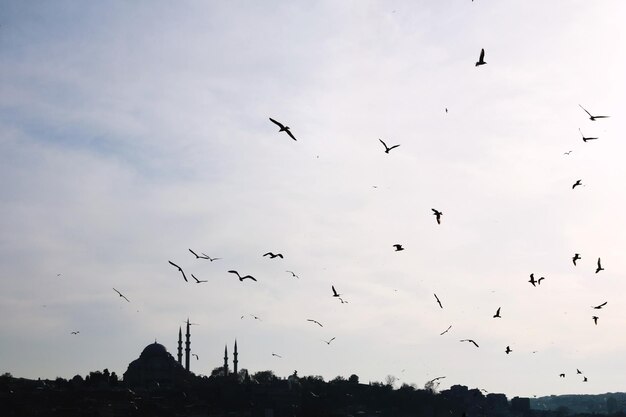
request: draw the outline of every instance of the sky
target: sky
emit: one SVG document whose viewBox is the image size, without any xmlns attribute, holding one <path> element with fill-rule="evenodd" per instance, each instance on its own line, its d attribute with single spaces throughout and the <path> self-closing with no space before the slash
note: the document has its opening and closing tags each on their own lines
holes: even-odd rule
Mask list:
<svg viewBox="0 0 626 417">
<path fill-rule="evenodd" d="M 278 375 L 359 376 L 361 382 L 384 381 L 388 374 L 417 387 L 441 375 L 441 390 L 457 383 L 516 396 L 620 392 L 626 372 L 625 298 L 626 197 L 623 192 L 626 51 L 623 47 L 626 6 L 622 0 L 523 1 L 519 0 L 216 2 L 187 1 L 31 2 L 0 0 L 0 370 L 24 378 L 66 378 L 106 368 L 121 376 L 146 345 L 158 340 L 175 356 L 179 328 L 188 317 L 192 322 L 192 372 L 207 375 L 223 363 L 224 346 L 238 342 L 240 367 L 253 372 L 271 369 Z M 187 283 L 169 261 L 177 264 L 206 283 Z M 278 131 L 270 117 L 289 126 L 297 141 Z M 195 259 L 188 249 L 222 259 L 214 261 Z M 609 118 L 592 121 L 578 105 Z M 528 282 L 530 274 L 546 278 L 535 288 Z M 240 282 L 228 269 L 257 278 Z M 474 66 L 483 47 L 487 65 Z M 379 139 L 398 147 L 386 154 Z M 268 251 L 283 253 L 284 259 L 261 256 Z M 444 212 L 439 226 L 431 208 Z M 598 140 L 583 143 L 579 131 Z M 347 303 L 332 297 L 332 285 Z M 594 273 L 599 256 L 605 271 Z M 459 340 L 474 339 L 480 348 Z M 608 301 L 600 311 L 590 308 Z M 574 252 L 582 257 L 574 267 Z M 492 318 L 499 306 L 502 318 Z"/>
</svg>

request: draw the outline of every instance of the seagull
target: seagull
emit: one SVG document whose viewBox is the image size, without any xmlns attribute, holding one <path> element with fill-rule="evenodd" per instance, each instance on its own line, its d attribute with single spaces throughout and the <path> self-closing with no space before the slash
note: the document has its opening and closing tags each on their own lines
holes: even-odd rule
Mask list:
<svg viewBox="0 0 626 417">
<path fill-rule="evenodd" d="M 448 113 L 448 108 L 445 108 L 445 112 Z"/>
<path fill-rule="evenodd" d="M 536 286 L 536 282 L 537 282 L 534 277 L 534 273 L 531 273 L 530 276 L 530 280 L 527 282 L 530 282 L 534 287 Z"/>
<path fill-rule="evenodd" d="M 507 346 L 505 352 L 507 354 L 511 353 L 512 351 L 509 346 Z"/>
<path fill-rule="evenodd" d="M 324 342 L 328 345 L 330 345 L 330 343 L 334 340 L 335 340 L 336 337 L 335 337 L 331 338 L 331 339 L 327 341 L 325 340 L 321 340 Z"/>
<path fill-rule="evenodd" d="M 242 281 L 245 279 L 252 279 L 253 281 L 257 281 L 255 278 L 250 275 L 247 275 L 242 277 L 237 271 L 234 270 L 230 270 L 227 272 L 232 273 L 233 273 L 237 275 L 240 281 Z"/>
<path fill-rule="evenodd" d="M 293 274 L 292 275 L 292 277 L 298 278 L 299 280 L 299 276 L 297 275 L 292 271 L 287 270 L 286 272 Z"/>
<path fill-rule="evenodd" d="M 71 333 L 72 335 L 76 335 L 80 333 L 80 331 L 72 331 Z"/>
<path fill-rule="evenodd" d="M 248 314 L 255 319 L 256 320 L 262 321 L 261 320 L 259 317 L 252 314 Z"/>
<path fill-rule="evenodd" d="M 442 335 L 446 333 L 451 329 L 452 325 L 451 325 L 443 332 L 439 334 Z"/>
<path fill-rule="evenodd" d="M 199 356 L 197 354 L 193 353 L 192 352 L 192 356 L 195 356 L 197 360 L 199 360 Z"/>
<path fill-rule="evenodd" d="M 315 320 L 311 319 L 307 319 L 307 321 L 312 322 L 317 324 L 321 327 L 323 327 L 323 325 L 319 322 Z"/>
<path fill-rule="evenodd" d="M 401 146 L 399 145 L 400 144 L 389 147 L 388 147 L 385 142 L 380 139 L 379 140 L 383 145 L 385 148 L 385 153 L 389 154 L 389 151 L 395 148 Z"/>
<path fill-rule="evenodd" d="M 599 138 L 597 137 L 585 137 L 580 128 L 579 129 L 579 133 L 580 131 L 583 141 L 585 142 L 589 140 L 595 140 Z"/>
<path fill-rule="evenodd" d="M 602 118 L 608 118 L 611 116 L 594 116 L 590 113 L 584 108 L 579 104 L 580 107 L 590 116 L 590 120 L 593 121 L 595 121 L 595 119 Z"/>
<path fill-rule="evenodd" d="M 571 150 L 567 152 L 564 152 L 564 155 L 569 155 L 572 151 Z"/>
<path fill-rule="evenodd" d="M 341 294 L 337 293 L 334 286 L 332 285 L 331 285 L 333 293 L 333 297 L 340 297 Z M 342 302 L 343 304 L 343 299 Z"/>
<path fill-rule="evenodd" d="M 501 318 L 500 313 L 501 307 L 498 307 L 496 314 L 492 317 L 494 318 Z"/>
<path fill-rule="evenodd" d="M 602 307 L 606 305 L 608 302 L 605 301 L 605 302 L 597 306 L 591 307 L 594 309 L 602 309 Z"/>
<path fill-rule="evenodd" d="M 348 301 L 343 300 L 340 296 L 339 298 L 339 299 L 343 305 L 345 302 L 347 305 Z"/>
<path fill-rule="evenodd" d="M 401 244 L 394 244 L 393 247 L 395 247 L 395 251 L 400 251 L 404 250 L 404 249 Z"/>
<path fill-rule="evenodd" d="M 428 383 L 432 383 L 440 379 L 443 379 L 447 377 L 445 376 L 439 376 L 441 377 L 437 377 L 432 379 L 427 382 Z"/>
<path fill-rule="evenodd" d="M 474 340 L 470 339 L 464 339 L 459 341 L 463 342 L 465 341 L 473 343 L 478 349 L 479 346 Z"/>
<path fill-rule="evenodd" d="M 479 61 L 475 63 L 476 68 L 477 67 L 481 65 L 485 65 L 487 63 L 484 61 L 484 57 L 485 53 L 484 48 L 480 50 L 482 51 L 481 52 L 479 57 Z"/>
<path fill-rule="evenodd" d="M 275 254 L 272 252 L 268 252 L 263 255 L 264 257 L 269 255 L 271 259 L 273 259 L 277 257 L 281 257 L 279 258 L 283 259 L 283 255 L 281 253 Z"/>
<path fill-rule="evenodd" d="M 174 263 L 170 261 L 168 261 L 168 262 L 179 270 L 183 276 L 184 280 L 187 282 L 188 282 L 188 279 L 187 279 L 185 274 L 181 267 L 180 267 Z"/>
<path fill-rule="evenodd" d="M 196 258 L 197 259 L 208 259 L 208 257 L 206 257 L 203 253 L 203 256 L 200 256 L 195 253 L 192 249 L 188 249 L 190 253 L 191 252 Z"/>
<path fill-rule="evenodd" d="M 581 181 L 583 180 L 578 179 L 580 180 L 578 180 L 573 184 L 572 189 L 573 189 L 578 186 L 583 184 L 582 183 Z"/>
<path fill-rule="evenodd" d="M 275 353 L 272 353 L 272 356 L 279 357 L 277 358 L 281 358 L 283 357 Z"/>
<path fill-rule="evenodd" d="M 540 285 L 541 281 L 545 279 L 545 277 L 541 277 L 537 280 L 537 284 Z"/>
<path fill-rule="evenodd" d="M 577 370 L 577 374 L 582 374 L 582 373 L 578 368 Z"/>
<path fill-rule="evenodd" d="M 206 258 L 203 259 L 207 259 L 211 261 L 212 262 L 216 260 L 219 260 L 223 258 L 212 258 L 204 253 L 201 254 Z"/>
<path fill-rule="evenodd" d="M 285 132 L 295 141 L 297 140 L 293 135 L 291 132 L 289 127 L 287 126 L 285 126 L 281 123 L 271 118 L 268 119 L 275 124 L 280 128 L 279 132 Z"/>
<path fill-rule="evenodd" d="M 581 258 L 579 253 L 575 253 L 575 254 L 572 259 L 574 265 L 576 266 L 576 261 L 580 259 L 581 259 Z"/>
<path fill-rule="evenodd" d="M 565 375 L 566 374 L 562 373 L 558 375 L 560 376 L 558 377 L 565 378 Z"/>
<path fill-rule="evenodd" d="M 436 217 L 436 220 L 438 224 L 440 224 L 440 220 L 443 213 L 433 208 L 432 207 L 433 215 L 437 216 Z"/>
<path fill-rule="evenodd" d="M 196 278 L 192 273 L 191 275 L 198 284 L 200 283 L 204 283 L 209 281 L 207 280 L 200 280 Z"/>
<path fill-rule="evenodd" d="M 584 376 L 583 382 L 588 382 L 588 380 L 586 376 Z"/>
<path fill-rule="evenodd" d="M 598 257 L 597 266 L 595 273 L 599 273 L 597 272 L 601 271 L 605 269 L 601 266 L 601 259 L 599 258 Z"/>
<path fill-rule="evenodd" d="M 434 293 L 435 298 L 441 309 L 443 309 L 442 303 L 440 301 L 437 295 L 435 294 Z"/>
<path fill-rule="evenodd" d="M 114 291 L 118 293 L 120 297 L 124 298 L 127 302 L 130 302 L 124 295 L 114 288 L 113 289 Z"/>
<path fill-rule="evenodd" d="M 599 318 L 598 316 L 593 316 L 592 318 L 594 322 L 595 325 L 597 325 L 597 322 Z"/>
</svg>

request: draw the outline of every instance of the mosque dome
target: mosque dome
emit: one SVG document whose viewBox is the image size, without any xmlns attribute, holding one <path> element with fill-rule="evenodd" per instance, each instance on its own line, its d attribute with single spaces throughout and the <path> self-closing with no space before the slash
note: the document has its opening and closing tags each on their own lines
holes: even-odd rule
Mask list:
<svg viewBox="0 0 626 417">
<path fill-rule="evenodd" d="M 168 353 L 165 347 L 155 341 L 155 342 L 145 347 L 140 356 L 141 358 L 162 357 L 167 356 Z"/>
</svg>

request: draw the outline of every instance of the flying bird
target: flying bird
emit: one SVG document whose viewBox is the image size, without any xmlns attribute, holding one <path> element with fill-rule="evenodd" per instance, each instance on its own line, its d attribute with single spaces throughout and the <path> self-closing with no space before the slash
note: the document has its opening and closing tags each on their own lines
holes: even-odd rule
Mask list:
<svg viewBox="0 0 626 417">
<path fill-rule="evenodd" d="M 577 370 L 577 374 L 582 374 L 582 373 L 578 368 Z"/>
<path fill-rule="evenodd" d="M 80 333 L 80 331 L 72 331 L 71 333 L 72 335 L 76 335 Z"/>
<path fill-rule="evenodd" d="M 508 354 L 512 352 L 512 348 L 511 350 L 509 346 L 507 346 L 505 350 L 505 353 Z"/>
<path fill-rule="evenodd" d="M 585 137 L 580 128 L 579 129 L 579 133 L 580 131 L 583 141 L 585 142 L 589 140 L 595 140 L 599 138 L 597 137 Z"/>
<path fill-rule="evenodd" d="M 395 244 L 391 246 L 395 247 L 395 251 L 400 251 L 404 250 L 403 246 L 400 244 Z"/>
<path fill-rule="evenodd" d="M 500 314 L 501 308 L 502 307 L 498 307 L 496 314 L 492 317 L 495 318 L 501 318 Z"/>
<path fill-rule="evenodd" d="M 201 254 L 205 257 L 205 259 L 211 260 L 210 261 L 212 262 L 216 260 L 219 260 L 223 258 L 212 258 L 204 253 Z"/>
<path fill-rule="evenodd" d="M 437 377 L 432 379 L 427 382 L 427 384 L 430 383 L 432 383 L 440 379 L 443 379 L 447 377 L 445 376 L 439 376 L 441 377 Z"/>
<path fill-rule="evenodd" d="M 400 146 L 400 144 L 391 146 L 392 147 L 388 147 L 385 142 L 380 139 L 379 140 L 383 145 L 385 148 L 385 153 L 389 154 L 389 151 L 395 148 Z"/>
<path fill-rule="evenodd" d="M 299 280 L 299 276 L 297 275 L 292 271 L 287 270 L 286 272 L 293 274 L 292 275 L 292 277 L 298 278 Z"/>
<path fill-rule="evenodd" d="M 576 266 L 576 261 L 580 259 L 581 259 L 581 258 L 579 253 L 575 253 L 575 254 L 572 259 L 574 265 Z"/>
<path fill-rule="evenodd" d="M 595 325 L 597 325 L 597 322 L 599 318 L 598 316 L 592 316 L 592 318 L 594 322 Z"/>
<path fill-rule="evenodd" d="M 599 305 L 592 307 L 594 309 L 602 309 L 602 307 L 606 305 L 608 302 L 605 301 L 605 302 Z"/>
<path fill-rule="evenodd" d="M 452 325 L 450 325 L 446 330 L 441 333 L 440 334 L 440 335 L 444 335 L 446 333 L 451 329 Z"/>
<path fill-rule="evenodd" d="M 268 119 L 275 124 L 280 128 L 279 132 L 285 132 L 295 141 L 297 140 L 293 135 L 291 132 L 289 127 L 287 126 L 285 126 L 281 123 L 271 118 Z"/>
<path fill-rule="evenodd" d="M 588 382 L 588 380 L 586 376 L 584 376 L 583 382 Z"/>
<path fill-rule="evenodd" d="M 250 279 L 254 281 L 258 281 L 253 276 L 249 275 L 244 276 L 242 277 L 237 271 L 233 270 L 230 270 L 227 272 L 231 273 L 236 274 L 238 277 L 240 281 L 242 281 L 246 279 Z"/>
<path fill-rule="evenodd" d="M 208 259 L 208 257 L 203 254 L 203 256 L 201 256 L 195 253 L 192 249 L 188 249 L 190 253 L 191 252 L 196 258 L 197 259 Z"/>
<path fill-rule="evenodd" d="M 440 220 L 443 213 L 433 208 L 432 207 L 433 215 L 437 216 L 436 217 L 436 220 L 438 224 L 440 224 Z"/>
<path fill-rule="evenodd" d="M 590 120 L 593 121 L 595 121 L 595 119 L 602 118 L 608 118 L 611 116 L 594 116 L 588 111 L 579 104 L 580 107 L 590 116 Z"/>
<path fill-rule="evenodd" d="M 479 346 L 474 340 L 470 339 L 464 339 L 459 341 L 463 342 L 465 341 L 470 342 L 473 344 L 478 348 Z"/>
<path fill-rule="evenodd" d="M 185 281 L 188 282 L 188 279 L 187 279 L 185 274 L 182 268 L 174 263 L 170 261 L 168 261 L 171 265 L 177 268 L 181 273 Z"/>
<path fill-rule="evenodd" d="M 479 61 L 475 63 L 476 68 L 477 67 L 483 65 L 487 64 L 486 63 L 484 60 L 484 57 L 485 53 L 484 49 L 485 48 L 481 49 L 481 52 L 479 57 Z"/>
<path fill-rule="evenodd" d="M 442 303 L 441 302 L 436 294 L 434 294 L 435 298 L 441 309 L 443 309 Z"/>
<path fill-rule="evenodd" d="M 199 356 L 197 354 L 193 353 L 192 352 L 192 356 L 195 356 L 197 360 L 199 360 Z"/>
<path fill-rule="evenodd" d="M 307 319 L 307 321 L 312 322 L 317 324 L 321 327 L 323 327 L 323 325 L 319 322 L 313 319 Z"/>
<path fill-rule="evenodd" d="M 333 297 L 340 297 L 341 294 L 337 293 L 334 286 L 332 285 L 331 285 L 333 293 Z"/>
<path fill-rule="evenodd" d="M 345 302 L 347 305 L 348 301 L 343 300 L 343 298 L 339 297 L 339 299 L 343 305 Z"/>
<path fill-rule="evenodd" d="M 598 257 L 597 266 L 595 273 L 597 273 L 605 269 L 601 266 L 601 259 L 599 258 Z"/>
<path fill-rule="evenodd" d="M 282 356 L 275 353 L 272 353 L 272 356 L 279 357 L 277 358 L 282 358 Z"/>
<path fill-rule="evenodd" d="M 565 378 L 565 375 L 566 374 L 562 373 L 558 375 L 560 376 L 558 377 Z"/>
<path fill-rule="evenodd" d="M 335 337 L 331 338 L 330 340 L 326 341 L 327 340 L 321 340 L 324 342 L 328 345 L 330 345 L 331 342 L 337 338 Z"/>
<path fill-rule="evenodd" d="M 536 286 L 536 282 L 537 282 L 534 277 L 534 273 L 531 273 L 530 276 L 530 280 L 527 282 L 530 282 L 534 287 Z"/>
<path fill-rule="evenodd" d="M 271 259 L 278 257 L 282 259 L 283 259 L 283 255 L 281 253 L 275 254 L 272 252 L 268 252 L 264 254 L 263 257 L 268 256 L 270 256 Z"/>
<path fill-rule="evenodd" d="M 200 283 L 204 283 L 209 281 L 207 280 L 200 280 L 196 278 L 192 273 L 191 275 L 198 284 Z"/>
<path fill-rule="evenodd" d="M 564 155 L 569 155 L 572 151 L 571 150 L 567 152 L 564 152 Z"/>
<path fill-rule="evenodd" d="M 123 298 L 128 302 L 130 302 L 129 299 L 124 296 L 124 295 L 114 288 L 112 289 L 117 293 L 118 293 L 119 296 Z"/>
<path fill-rule="evenodd" d="M 583 184 L 582 183 L 581 181 L 583 180 L 578 179 L 580 180 L 578 180 L 572 185 L 572 189 L 573 189 L 578 186 Z"/>
</svg>

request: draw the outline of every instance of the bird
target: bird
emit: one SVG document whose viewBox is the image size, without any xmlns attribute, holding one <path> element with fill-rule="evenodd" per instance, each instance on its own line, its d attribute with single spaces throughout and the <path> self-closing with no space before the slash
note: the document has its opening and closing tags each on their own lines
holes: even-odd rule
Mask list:
<svg viewBox="0 0 626 417">
<path fill-rule="evenodd" d="M 292 277 L 298 278 L 299 280 L 299 276 L 297 275 L 292 271 L 287 270 L 286 272 L 293 274 L 292 275 Z"/>
<path fill-rule="evenodd" d="M 582 373 L 579 369 L 575 370 L 577 371 L 577 374 L 582 374 Z"/>
<path fill-rule="evenodd" d="M 193 353 L 192 352 L 192 356 L 195 356 L 197 360 L 199 360 L 199 356 L 197 354 Z"/>
<path fill-rule="evenodd" d="M 448 113 L 448 108 L 445 108 L 445 112 Z"/>
<path fill-rule="evenodd" d="M 325 340 L 321 340 L 324 342 L 328 345 L 330 345 L 330 343 L 334 340 L 335 340 L 336 337 L 335 337 L 331 338 L 331 339 L 327 341 Z"/>
<path fill-rule="evenodd" d="M 588 382 L 588 380 L 586 376 L 584 376 L 583 382 Z"/>
<path fill-rule="evenodd" d="M 581 259 L 580 255 L 579 253 L 575 253 L 575 254 L 572 258 L 573 263 L 576 267 L 576 261 L 580 259 Z"/>
<path fill-rule="evenodd" d="M 479 61 L 475 63 L 476 68 L 477 67 L 483 65 L 487 64 L 486 63 L 484 60 L 484 57 L 485 53 L 484 48 L 480 51 Z"/>
<path fill-rule="evenodd" d="M 272 252 L 268 252 L 264 254 L 263 257 L 268 256 L 270 256 L 271 259 L 278 257 L 282 259 L 283 259 L 283 255 L 281 253 L 275 254 Z"/>
<path fill-rule="evenodd" d="M 572 185 L 572 189 L 573 189 L 578 186 L 583 184 L 582 183 L 581 181 L 583 180 L 578 179 L 580 180 L 578 180 Z"/>
<path fill-rule="evenodd" d="M 404 249 L 402 245 L 400 244 L 395 244 L 391 246 L 395 247 L 395 251 L 397 252 L 398 251 L 403 251 Z"/>
<path fill-rule="evenodd" d="M 282 356 L 275 353 L 272 353 L 272 356 L 279 357 L 277 358 L 282 358 Z"/>
<path fill-rule="evenodd" d="M 197 259 L 208 259 L 208 257 L 203 254 L 203 256 L 201 256 L 195 253 L 192 249 L 188 249 L 190 253 L 191 252 L 196 258 Z"/>
<path fill-rule="evenodd" d="M 289 127 L 287 126 L 285 126 L 281 123 L 271 118 L 268 119 L 275 124 L 280 128 L 279 132 L 286 132 L 294 141 L 298 141 L 297 140 L 291 132 Z"/>
<path fill-rule="evenodd" d="M 541 281 L 545 279 L 544 277 L 540 277 L 537 281 L 537 284 L 540 285 Z"/>
<path fill-rule="evenodd" d="M 572 151 L 571 150 L 567 152 L 564 152 L 564 155 L 569 155 Z"/>
<path fill-rule="evenodd" d="M 592 318 L 594 322 L 595 325 L 597 325 L 597 322 L 599 318 L 598 316 L 592 316 Z"/>
<path fill-rule="evenodd" d="M 307 321 L 312 322 L 317 324 L 321 327 L 323 327 L 323 325 L 319 322 L 313 319 L 307 319 Z"/>
<path fill-rule="evenodd" d="M 254 318 L 256 320 L 262 321 L 261 320 L 259 317 L 252 314 L 249 315 Z"/>
<path fill-rule="evenodd" d="M 446 333 L 451 329 L 452 325 L 450 325 L 446 330 L 439 334 L 442 335 Z"/>
<path fill-rule="evenodd" d="M 198 284 L 200 283 L 204 283 L 209 281 L 207 280 L 200 280 L 196 278 L 192 273 L 191 275 Z"/>
<path fill-rule="evenodd" d="M 536 286 L 536 282 L 537 282 L 534 277 L 534 273 L 531 273 L 530 276 L 530 280 L 527 282 L 530 282 L 534 287 Z"/>
<path fill-rule="evenodd" d="M 511 350 L 509 346 L 507 346 L 505 350 L 505 353 L 508 354 L 512 352 L 512 348 Z"/>
<path fill-rule="evenodd" d="M 343 305 L 344 303 L 346 304 L 349 302 L 342 299 L 344 298 L 339 297 L 339 299 Z"/>
<path fill-rule="evenodd" d="M 434 294 L 435 298 L 441 309 L 443 309 L 442 303 L 441 302 L 436 294 Z"/>
<path fill-rule="evenodd" d="M 337 293 L 335 289 L 334 285 L 331 285 L 333 293 L 333 297 L 340 297 L 341 294 Z"/>
<path fill-rule="evenodd" d="M 253 281 L 257 281 L 256 278 L 252 277 L 251 275 L 247 275 L 242 277 L 237 271 L 233 270 L 230 270 L 227 272 L 232 273 L 233 273 L 237 275 L 240 281 L 242 281 L 245 279 L 252 279 Z"/>
<path fill-rule="evenodd" d="M 443 379 L 447 377 L 445 376 L 439 376 L 441 377 L 437 377 L 432 379 L 427 382 L 428 383 L 432 383 L 440 379 Z"/>
<path fill-rule="evenodd" d="M 611 116 L 593 116 L 592 114 L 579 104 L 580 107 L 590 116 L 590 120 L 593 121 L 595 121 L 595 119 L 602 118 L 608 118 Z"/>
<path fill-rule="evenodd" d="M 72 335 L 76 335 L 80 333 L 80 331 L 72 331 L 71 333 Z"/>
<path fill-rule="evenodd" d="M 55 276 L 59 277 L 63 274 L 59 273 Z"/>
<path fill-rule="evenodd" d="M 212 262 L 216 260 L 219 260 L 223 258 L 212 258 L 204 253 L 201 254 L 206 258 L 203 259 L 207 259 L 211 261 Z"/>
<path fill-rule="evenodd" d="M 389 151 L 400 146 L 400 144 L 394 145 L 390 147 L 387 146 L 385 142 L 380 139 L 379 140 L 383 145 L 385 148 L 385 153 L 388 154 L 389 154 Z"/>
<path fill-rule="evenodd" d="M 595 140 L 599 138 L 597 137 L 585 137 L 580 128 L 579 129 L 579 133 L 580 131 L 583 141 L 585 142 L 589 140 Z"/>
<path fill-rule="evenodd" d="M 566 374 L 562 373 L 558 375 L 560 376 L 558 377 L 565 378 L 565 375 Z"/>
<path fill-rule="evenodd" d="M 181 267 L 170 261 L 168 261 L 171 265 L 177 268 L 181 273 L 185 281 L 188 282 L 188 279 L 187 279 L 185 274 Z"/>
<path fill-rule="evenodd" d="M 433 208 L 432 207 L 433 215 L 437 216 L 436 217 L 436 220 L 438 224 L 440 224 L 440 220 L 443 213 Z"/>
<path fill-rule="evenodd" d="M 113 289 L 114 291 L 118 293 L 120 297 L 124 298 L 127 302 L 130 302 L 129 299 L 124 296 L 124 295 L 114 288 Z"/>
<path fill-rule="evenodd" d="M 459 341 L 463 342 L 465 341 L 473 343 L 478 349 L 479 346 L 474 340 L 470 339 L 463 339 Z"/>
<path fill-rule="evenodd" d="M 598 257 L 597 266 L 595 273 L 597 273 L 605 269 L 601 266 L 601 259 L 599 258 Z"/>
<path fill-rule="evenodd" d="M 608 302 L 605 301 L 605 302 L 599 305 L 591 307 L 594 309 L 602 309 L 602 307 L 606 305 Z"/>
<path fill-rule="evenodd" d="M 501 318 L 500 313 L 501 307 L 498 307 L 496 314 L 492 317 L 494 318 Z"/>
</svg>

